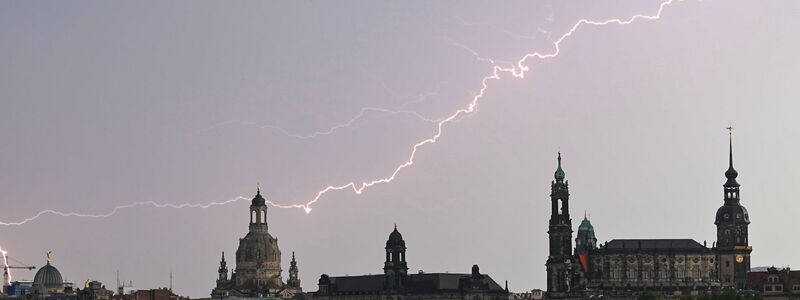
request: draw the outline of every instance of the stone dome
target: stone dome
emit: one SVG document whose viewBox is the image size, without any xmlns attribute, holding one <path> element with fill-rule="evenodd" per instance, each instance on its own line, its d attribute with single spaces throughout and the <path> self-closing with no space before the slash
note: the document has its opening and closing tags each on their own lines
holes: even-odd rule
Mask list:
<svg viewBox="0 0 800 300">
<path fill-rule="evenodd" d="M 53 266 L 52 266 L 49 261 L 46 265 L 39 269 L 35 275 L 34 280 L 34 284 L 38 284 L 44 287 L 49 289 L 54 288 L 63 288 L 63 279 L 61 274 L 59 270 Z"/>
<path fill-rule="evenodd" d="M 277 243 L 277 239 L 273 238 L 269 233 L 263 232 L 250 232 L 242 239 L 240 239 L 239 247 L 236 253 L 237 258 L 237 262 L 261 262 L 272 263 L 280 265 L 281 252 L 280 251 Z"/>
</svg>

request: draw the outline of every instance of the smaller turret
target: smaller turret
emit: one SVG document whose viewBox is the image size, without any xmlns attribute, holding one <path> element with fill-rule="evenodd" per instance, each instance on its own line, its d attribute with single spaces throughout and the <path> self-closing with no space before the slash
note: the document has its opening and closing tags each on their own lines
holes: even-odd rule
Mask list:
<svg viewBox="0 0 800 300">
<path fill-rule="evenodd" d="M 218 270 L 219 276 L 218 281 L 218 285 L 221 283 L 226 282 L 228 279 L 228 270 L 224 254 L 222 251 L 222 255 L 219 268 Z"/>
<path fill-rule="evenodd" d="M 580 224 L 578 229 L 575 248 L 575 254 L 587 253 L 591 250 L 597 248 L 596 244 L 597 242 L 593 226 L 585 213 L 583 221 Z"/>
</svg>

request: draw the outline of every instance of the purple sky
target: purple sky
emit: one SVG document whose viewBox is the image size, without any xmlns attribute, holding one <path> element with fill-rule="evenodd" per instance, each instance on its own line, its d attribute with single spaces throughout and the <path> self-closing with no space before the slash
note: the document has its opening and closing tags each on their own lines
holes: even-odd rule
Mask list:
<svg viewBox="0 0 800 300">
<path fill-rule="evenodd" d="M 436 125 L 424 119 L 445 118 L 468 104 L 493 66 L 472 53 L 504 66 L 530 52 L 553 52 L 553 42 L 580 19 L 603 20 L 657 12 L 659 1 L 425 2 L 73 2 L 3 1 L 0 10 L 0 222 L 18 222 L 46 209 L 97 215 L 137 201 L 206 204 L 254 194 L 257 181 L 271 201 L 284 205 L 308 203 L 325 186 L 384 178 L 408 158 L 412 145 L 436 134 Z M 722 203 L 722 186 L 727 165 L 727 125 L 734 124 L 735 163 L 742 186 L 742 202 L 751 214 L 752 265 L 800 266 L 795 250 L 800 244 L 792 235 L 800 209 L 794 186 L 800 179 L 800 130 L 795 117 L 800 108 L 800 3 L 793 1 L 686 1 L 667 6 L 660 20 L 598 27 L 584 26 L 561 44 L 560 56 L 544 61 L 530 59 L 527 77 L 490 80 L 477 112 L 446 125 L 438 143 L 420 148 L 413 165 L 401 171 L 392 183 L 375 186 L 356 196 L 351 190 L 327 193 L 308 215 L 299 209 L 269 209 L 270 232 L 278 237 L 286 271 L 291 251 L 296 251 L 303 289 L 314 292 L 319 275 L 381 273 L 384 243 L 395 222 L 407 241 L 409 268 L 431 272 L 467 272 L 473 263 L 516 292 L 544 287 L 549 191 L 558 147 L 563 150 L 575 227 L 587 209 L 600 242 L 618 238 L 689 238 L 710 243 L 715 239 L 714 213 Z M 99 280 L 113 288 L 116 271 L 142 289 L 168 285 L 170 271 L 178 294 L 206 298 L 213 287 L 221 250 L 233 254 L 248 225 L 247 200 L 206 209 L 133 207 L 104 220 L 47 215 L 21 226 L 0 226 L 0 245 L 12 258 L 38 266 L 45 264 L 45 251 L 54 250 L 54 263 L 69 281 Z M 35 272 L 15 271 L 15 279 L 32 279 Z"/>
</svg>

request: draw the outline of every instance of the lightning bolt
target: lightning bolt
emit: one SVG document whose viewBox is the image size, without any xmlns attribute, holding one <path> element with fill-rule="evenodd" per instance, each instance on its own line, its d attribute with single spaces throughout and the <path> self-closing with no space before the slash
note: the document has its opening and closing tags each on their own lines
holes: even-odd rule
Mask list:
<svg viewBox="0 0 800 300">
<path fill-rule="evenodd" d="M 595 21 L 584 19 L 578 21 L 565 33 L 553 42 L 553 51 L 549 53 L 532 52 L 526 54 L 516 62 L 515 66 L 509 67 L 504 67 L 494 64 L 492 72 L 481 80 L 481 87 L 479 91 L 465 107 L 460 109 L 437 123 L 437 131 L 433 136 L 414 144 L 408 159 L 403 163 L 396 167 L 392 173 L 386 177 L 360 183 L 352 182 L 336 186 L 330 185 L 319 191 L 314 198 L 301 206 L 306 213 L 310 213 L 312 205 L 318 201 L 326 194 L 333 191 L 346 190 L 351 190 L 358 195 L 362 194 L 364 190 L 377 184 L 388 183 L 394 180 L 400 171 L 414 164 L 414 160 L 419 149 L 424 146 L 436 143 L 443 133 L 444 125 L 456 120 L 461 116 L 470 114 L 476 111 L 479 102 L 483 97 L 489 86 L 488 81 L 493 80 L 501 80 L 501 73 L 507 73 L 513 77 L 522 79 L 530 69 L 526 62 L 531 58 L 544 60 L 556 57 L 561 53 L 561 43 L 573 35 L 582 25 L 601 26 L 612 24 L 627 25 L 639 19 L 648 20 L 659 20 L 665 8 L 674 2 L 684 0 L 668 0 L 660 3 L 657 13 L 653 15 L 644 15 L 638 14 L 624 20 L 618 18 L 601 21 Z"/>
<path fill-rule="evenodd" d="M 423 120 L 435 122 L 437 126 L 436 134 L 414 144 L 406 161 L 399 165 L 386 177 L 358 183 L 353 181 L 340 185 L 330 185 L 319 191 L 312 200 L 302 204 L 283 205 L 267 201 L 271 205 L 278 208 L 301 208 L 307 213 L 311 212 L 312 206 L 330 192 L 345 190 L 352 190 L 355 194 L 360 195 L 368 188 L 380 184 L 392 182 L 402 170 L 413 165 L 418 151 L 427 145 L 435 144 L 443 134 L 444 126 L 457 121 L 477 111 L 478 104 L 489 87 L 489 82 L 493 80 L 501 80 L 501 74 L 506 74 L 514 78 L 522 79 L 530 69 L 528 65 L 528 59 L 546 60 L 556 57 L 561 53 L 561 44 L 569 38 L 583 26 L 627 25 L 639 20 L 659 20 L 665 8 L 675 2 L 680 2 L 684 0 L 668 0 L 660 3 L 657 13 L 650 15 L 637 14 L 627 19 L 618 18 L 599 21 L 584 19 L 577 21 L 568 31 L 552 42 L 553 50 L 548 53 L 537 52 L 527 53 L 512 65 L 507 67 L 495 64 L 492 68 L 492 72 L 481 79 L 480 88 L 467 105 L 444 118 L 436 120 L 425 118 L 418 114 L 415 115 Z M 99 218 L 107 218 L 113 216 L 120 210 L 139 206 L 150 206 L 158 208 L 199 208 L 203 209 L 215 206 L 223 205 L 247 199 L 241 196 L 230 200 L 205 204 L 162 204 L 151 201 L 144 201 L 115 207 L 110 212 L 102 214 L 88 214 L 72 212 L 63 212 L 52 210 L 44 210 L 29 218 L 16 222 L 0 222 L 4 226 L 19 226 L 48 214 L 66 217 Z M 366 111 L 371 110 L 379 111 L 382 109 L 372 108 L 365 108 L 348 122 L 332 127 L 328 130 L 308 135 L 295 135 L 299 138 L 309 138 L 321 135 L 329 134 L 338 129 L 346 127 L 361 118 Z M 382 112 L 398 114 L 403 113 L 414 114 L 410 111 L 399 111 L 386 110 Z"/>
<path fill-rule="evenodd" d="M 349 127 L 370 112 L 375 112 L 390 115 L 407 115 L 412 116 L 422 121 L 434 124 L 440 122 L 442 118 L 435 119 L 426 117 L 419 113 L 411 110 L 394 110 L 385 108 L 373 107 L 362 107 L 357 114 L 345 122 L 334 125 L 325 130 L 317 131 L 306 135 L 291 132 L 282 127 L 276 125 L 266 124 L 266 125 L 251 121 L 231 120 L 222 122 L 201 130 L 197 133 L 204 133 L 220 127 L 232 124 L 236 124 L 248 126 L 253 126 L 260 129 L 272 129 L 288 137 L 299 139 L 312 139 L 321 136 L 333 134 L 335 131 Z M 438 91 L 419 94 L 416 99 L 405 103 L 400 106 L 402 108 L 414 103 L 423 101 L 430 97 L 438 94 Z"/>
<path fill-rule="evenodd" d="M 352 126 L 357 121 L 365 116 L 369 112 L 378 112 L 390 115 L 395 115 L 404 114 L 413 116 L 422 121 L 435 124 L 441 121 L 443 119 L 434 119 L 426 117 L 414 111 L 406 110 L 393 110 L 375 107 L 364 107 L 353 117 L 346 122 L 335 125 L 325 130 L 314 132 L 310 134 L 304 135 L 293 133 L 279 126 L 273 125 L 263 125 L 250 121 L 230 120 L 217 124 L 201 131 L 209 131 L 218 127 L 230 124 L 237 124 L 257 127 L 260 129 L 272 129 L 277 131 L 286 136 L 299 139 L 311 139 L 321 136 L 333 134 L 335 131 Z"/>
<path fill-rule="evenodd" d="M 4 266 L 4 275 L 7 274 L 8 274 L 8 280 L 10 283 L 11 279 L 11 274 L 7 257 L 8 252 L 2 249 L 2 247 L 0 247 L 0 255 L 2 255 Z M 7 283 L 9 283 L 4 281 L 4 285 Z"/>
</svg>

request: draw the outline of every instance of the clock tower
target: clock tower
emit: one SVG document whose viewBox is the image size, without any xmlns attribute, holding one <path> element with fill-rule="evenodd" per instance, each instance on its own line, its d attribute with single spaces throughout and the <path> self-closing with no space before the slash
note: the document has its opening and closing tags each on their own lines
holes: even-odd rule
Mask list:
<svg viewBox="0 0 800 300">
<path fill-rule="evenodd" d="M 750 271 L 750 255 L 752 248 L 748 243 L 748 227 L 750 223 L 748 211 L 740 203 L 740 185 L 737 181 L 738 173 L 733 167 L 732 144 L 732 137 L 729 131 L 729 167 L 725 174 L 727 180 L 723 186 L 724 196 L 724 204 L 717 210 L 715 221 L 717 229 L 717 242 L 714 250 L 717 254 L 717 260 L 721 285 L 740 289 L 745 289 L 747 272 Z"/>
</svg>

